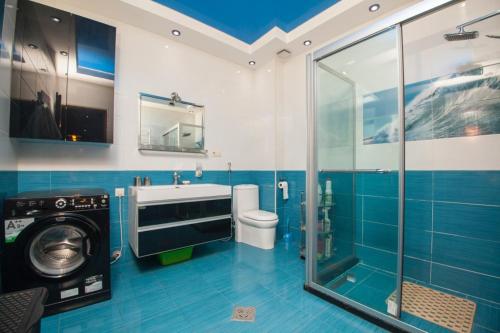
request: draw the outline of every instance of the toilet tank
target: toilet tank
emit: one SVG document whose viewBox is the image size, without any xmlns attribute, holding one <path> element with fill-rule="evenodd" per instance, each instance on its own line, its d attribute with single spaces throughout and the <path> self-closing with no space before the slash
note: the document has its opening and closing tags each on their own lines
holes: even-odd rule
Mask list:
<svg viewBox="0 0 500 333">
<path fill-rule="evenodd" d="M 233 187 L 233 217 L 235 221 L 239 214 L 247 211 L 259 209 L 259 188 L 257 185 L 249 184 L 243 184 L 241 185 L 237 185 Z"/>
</svg>

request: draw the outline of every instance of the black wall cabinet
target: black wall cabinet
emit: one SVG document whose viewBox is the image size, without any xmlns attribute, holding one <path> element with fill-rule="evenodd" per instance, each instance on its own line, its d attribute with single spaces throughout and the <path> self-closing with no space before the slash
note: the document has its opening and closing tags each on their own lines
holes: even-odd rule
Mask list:
<svg viewBox="0 0 500 333">
<path fill-rule="evenodd" d="M 11 100 L 10 137 L 20 138 L 54 140 L 76 142 L 81 141 L 88 142 L 113 143 L 113 121 L 116 29 L 105 24 L 27 0 L 18 0 L 12 73 Z"/>
</svg>

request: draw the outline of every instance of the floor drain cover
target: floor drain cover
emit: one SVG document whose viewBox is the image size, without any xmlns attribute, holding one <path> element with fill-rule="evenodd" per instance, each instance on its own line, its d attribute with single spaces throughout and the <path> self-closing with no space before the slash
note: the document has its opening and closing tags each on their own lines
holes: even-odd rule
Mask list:
<svg viewBox="0 0 500 333">
<path fill-rule="evenodd" d="M 235 307 L 233 311 L 232 318 L 233 321 L 237 321 L 254 322 L 255 320 L 256 312 L 256 308 L 254 307 Z"/>
</svg>

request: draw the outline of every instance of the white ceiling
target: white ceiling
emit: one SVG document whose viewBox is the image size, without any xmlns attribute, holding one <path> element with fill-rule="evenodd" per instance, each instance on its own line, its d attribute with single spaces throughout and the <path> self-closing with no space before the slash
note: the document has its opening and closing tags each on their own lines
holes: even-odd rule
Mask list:
<svg viewBox="0 0 500 333">
<path fill-rule="evenodd" d="M 111 19 L 120 21 L 180 42 L 247 67 L 250 60 L 256 61 L 258 67 L 267 63 L 273 59 L 278 51 L 285 49 L 290 50 L 293 54 L 297 54 L 312 50 L 325 43 L 346 34 L 367 24 L 375 19 L 416 3 L 421 0 L 343 0 L 288 33 L 278 28 L 273 29 L 252 44 L 248 44 L 187 16 L 149 0 L 60 0 L 66 5 L 97 13 Z M 375 2 L 382 6 L 378 12 L 372 13 L 368 11 L 368 7 Z M 171 33 L 171 29 L 179 29 L 182 33 L 181 37 L 174 37 Z M 303 45 L 304 40 L 310 40 L 314 43 L 308 47 Z"/>
</svg>

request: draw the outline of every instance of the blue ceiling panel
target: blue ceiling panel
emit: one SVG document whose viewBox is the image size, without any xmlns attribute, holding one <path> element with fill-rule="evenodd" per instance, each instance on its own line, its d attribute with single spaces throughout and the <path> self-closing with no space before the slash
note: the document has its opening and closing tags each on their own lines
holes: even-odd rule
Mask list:
<svg viewBox="0 0 500 333">
<path fill-rule="evenodd" d="M 247 43 L 251 44 L 271 29 L 276 26 L 287 32 L 288 32 L 341 0 L 223 0 L 152 0 L 193 18 L 228 34 Z"/>
</svg>

